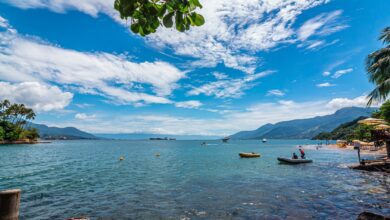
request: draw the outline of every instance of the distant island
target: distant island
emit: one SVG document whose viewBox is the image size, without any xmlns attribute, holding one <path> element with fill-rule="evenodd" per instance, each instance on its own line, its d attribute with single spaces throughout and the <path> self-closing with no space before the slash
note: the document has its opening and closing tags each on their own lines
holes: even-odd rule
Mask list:
<svg viewBox="0 0 390 220">
<path fill-rule="evenodd" d="M 196 135 L 190 135 L 170 134 L 163 134 L 143 133 L 115 133 L 111 134 L 105 133 L 94 133 L 93 135 L 99 138 L 109 139 L 124 140 L 149 140 L 157 138 L 164 138 L 180 140 L 216 140 L 221 139 L 221 136 Z"/>
<path fill-rule="evenodd" d="M 176 138 L 171 138 L 166 137 L 162 138 L 149 138 L 149 140 L 176 140 Z"/>
</svg>

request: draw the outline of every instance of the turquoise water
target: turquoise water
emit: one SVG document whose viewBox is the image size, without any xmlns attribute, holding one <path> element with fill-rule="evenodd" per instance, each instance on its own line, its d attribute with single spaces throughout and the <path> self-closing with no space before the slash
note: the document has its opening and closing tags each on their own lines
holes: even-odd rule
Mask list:
<svg viewBox="0 0 390 220">
<path fill-rule="evenodd" d="M 355 219 L 359 212 L 368 211 L 390 215 L 389 188 L 389 176 L 346 169 L 347 164 L 356 162 L 356 152 L 342 152 L 335 150 L 323 149 L 316 150 L 314 146 L 304 146 L 308 157 L 314 159 L 314 163 L 291 166 L 278 164 L 276 156 L 290 156 L 293 151 L 297 152 L 296 145 L 314 144 L 314 142 L 298 140 L 294 141 L 271 140 L 264 144 L 257 141 L 233 141 L 224 144 L 219 141 L 208 141 L 208 146 L 201 146 L 202 141 L 123 141 L 102 140 L 98 141 L 64 141 L 47 144 L 4 146 L 0 146 L 0 189 L 22 188 L 21 219 L 62 219 L 74 216 L 88 216 L 94 219 L 154 219 L 158 218 L 185 219 L 325 219 Z M 242 151 L 262 153 L 262 157 L 257 159 L 240 159 L 237 154 Z M 123 155 L 125 161 L 119 162 L 118 158 Z M 160 153 L 161 157 L 156 157 L 155 153 Z"/>
</svg>

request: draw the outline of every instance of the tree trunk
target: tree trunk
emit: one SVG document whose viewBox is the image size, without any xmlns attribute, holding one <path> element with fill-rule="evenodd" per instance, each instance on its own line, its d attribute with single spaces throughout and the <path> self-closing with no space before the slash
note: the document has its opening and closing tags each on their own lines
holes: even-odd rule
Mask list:
<svg viewBox="0 0 390 220">
<path fill-rule="evenodd" d="M 390 158 L 390 140 L 386 140 L 386 147 L 387 153 L 387 157 Z"/>
</svg>

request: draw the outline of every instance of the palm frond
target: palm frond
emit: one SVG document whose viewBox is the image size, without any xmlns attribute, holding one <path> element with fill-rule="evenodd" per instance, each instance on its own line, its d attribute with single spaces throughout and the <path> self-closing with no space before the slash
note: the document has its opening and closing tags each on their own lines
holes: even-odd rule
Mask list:
<svg viewBox="0 0 390 220">
<path fill-rule="evenodd" d="M 383 41 L 383 43 L 390 43 L 390 27 L 387 27 L 383 29 L 379 38 L 379 40 Z"/>
</svg>

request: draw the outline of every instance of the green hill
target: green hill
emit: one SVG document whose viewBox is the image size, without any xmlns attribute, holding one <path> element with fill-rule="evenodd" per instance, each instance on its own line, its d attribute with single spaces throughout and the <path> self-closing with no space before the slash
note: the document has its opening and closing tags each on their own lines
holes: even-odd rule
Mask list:
<svg viewBox="0 0 390 220">
<path fill-rule="evenodd" d="M 354 132 L 358 125 L 360 124 L 356 123 L 360 120 L 367 118 L 367 117 L 362 116 L 352 121 L 342 124 L 330 132 L 322 132 L 317 135 L 312 139 L 315 140 L 352 140 L 354 137 Z"/>
<path fill-rule="evenodd" d="M 330 132 L 343 123 L 349 122 L 359 117 L 363 116 L 367 117 L 371 115 L 377 108 L 369 108 L 347 107 L 348 108 L 343 108 L 337 111 L 333 114 L 311 118 L 303 119 L 298 119 L 289 121 L 285 121 L 274 124 L 268 124 L 264 125 L 257 129 L 253 131 L 242 131 L 230 136 L 230 138 L 235 139 L 260 139 L 264 138 L 273 139 L 311 139 L 319 134 L 323 132 Z"/>
</svg>

